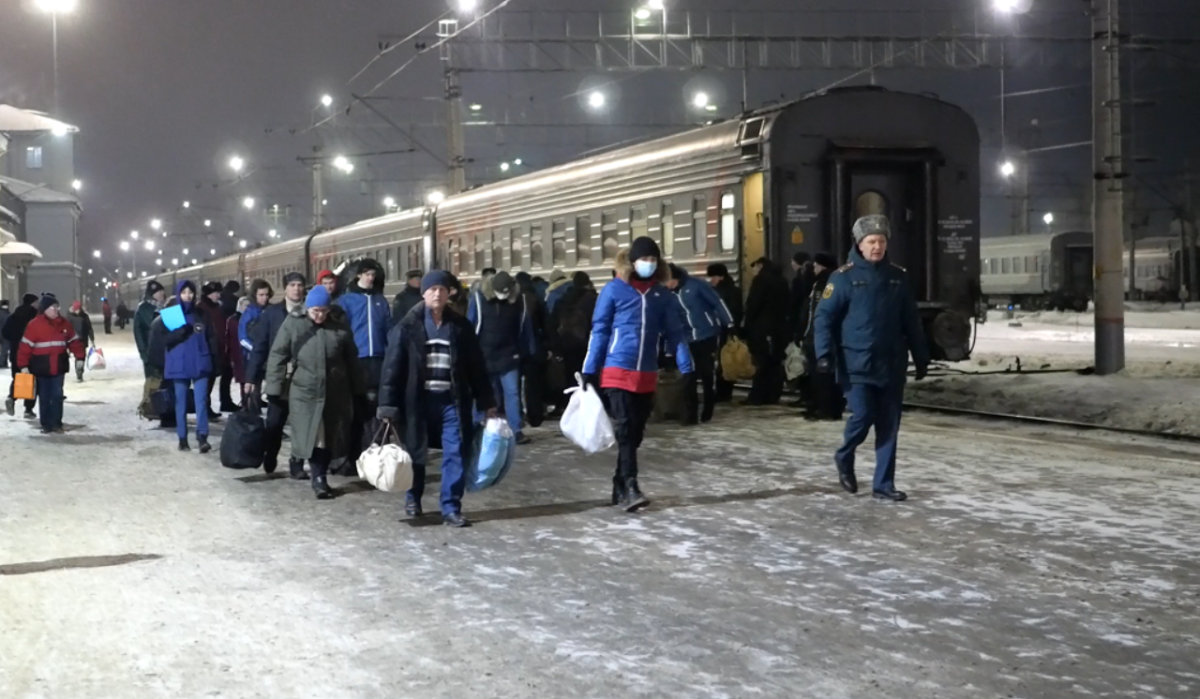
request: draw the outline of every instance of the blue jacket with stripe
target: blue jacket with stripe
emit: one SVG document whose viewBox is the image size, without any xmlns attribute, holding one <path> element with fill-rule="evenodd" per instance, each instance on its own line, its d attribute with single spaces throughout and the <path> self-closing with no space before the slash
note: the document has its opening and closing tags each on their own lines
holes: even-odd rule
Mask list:
<svg viewBox="0 0 1200 699">
<path fill-rule="evenodd" d="M 731 313 L 715 290 L 706 282 L 691 277 L 683 270 L 677 268 L 680 276 L 675 295 L 682 309 L 689 332 L 691 342 L 699 342 L 718 336 L 724 328 L 733 326 L 733 318 Z"/>
</svg>

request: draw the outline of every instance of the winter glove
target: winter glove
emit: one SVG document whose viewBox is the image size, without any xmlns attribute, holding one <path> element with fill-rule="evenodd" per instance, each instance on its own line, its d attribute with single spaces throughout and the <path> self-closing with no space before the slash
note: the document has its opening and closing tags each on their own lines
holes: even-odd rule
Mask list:
<svg viewBox="0 0 1200 699">
<path fill-rule="evenodd" d="M 928 371 L 928 365 L 917 365 L 915 375 L 915 380 L 919 382 L 926 378 Z"/>
<path fill-rule="evenodd" d="M 824 374 L 828 374 L 833 373 L 833 363 L 828 357 L 817 360 L 817 372 Z"/>
<path fill-rule="evenodd" d="M 592 374 L 583 374 L 582 377 L 584 386 L 590 386 L 598 392 L 599 392 L 599 384 L 596 375 Z"/>
</svg>

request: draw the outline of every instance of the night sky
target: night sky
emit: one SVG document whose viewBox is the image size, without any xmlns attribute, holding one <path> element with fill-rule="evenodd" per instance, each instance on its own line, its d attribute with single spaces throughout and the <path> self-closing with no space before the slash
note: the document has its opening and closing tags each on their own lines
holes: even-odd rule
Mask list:
<svg viewBox="0 0 1200 699">
<path fill-rule="evenodd" d="M 445 180 L 442 165 L 359 104 L 345 114 L 351 91 L 366 91 L 415 53 L 405 45 L 380 61 L 351 87 L 347 81 L 376 54 L 381 36 L 411 34 L 449 9 L 442 0 L 81 0 L 78 12 L 59 21 L 61 119 L 79 126 L 76 175 L 84 181 L 83 247 L 109 250 L 132 229 L 147 230 L 150 217 L 161 217 L 172 234 L 168 257 L 183 247 L 228 252 L 230 228 L 254 245 L 273 227 L 286 237 L 301 235 L 310 225 L 311 175 L 297 159 L 322 142 L 328 153 L 406 152 L 359 157 L 354 174 L 327 176 L 328 222 L 337 225 L 382 213 L 385 195 L 408 207 Z M 564 74 L 520 75 L 492 72 L 463 76 L 464 103 L 484 106 L 472 120 L 505 123 L 467 127 L 469 184 L 502 178 L 498 163 L 520 157 L 528 167 L 550 166 L 611 143 L 683 128 L 701 118 L 687 107 L 688 96 L 700 89 L 712 95 L 722 117 L 738 112 L 742 89 L 740 73 Z M 1183 196 L 1181 171 L 1189 158 L 1200 169 L 1200 138 L 1194 130 L 1200 49 L 1185 44 L 1157 54 L 1139 53 L 1133 74 L 1136 95 L 1155 104 L 1137 110 L 1136 153 L 1156 160 L 1134 165 L 1141 187 L 1139 206 L 1163 229 L 1172 203 Z M 671 12 L 793 12 L 792 21 L 806 33 L 913 33 L 942 31 L 946 10 L 954 10 L 962 27 L 977 6 L 981 30 L 996 30 L 988 0 L 754 0 L 735 2 L 667 2 Z M 1089 74 L 1066 62 L 1055 70 L 1015 67 L 1007 72 L 1008 92 L 1066 87 L 1062 90 L 1008 100 L 1006 135 L 1010 146 L 1041 147 L 1091 139 Z M 53 85 L 50 19 L 23 7 L 30 0 L 3 0 L 0 13 L 0 103 L 49 111 Z M 935 93 L 968 109 L 979 122 L 989 169 L 1000 157 L 999 71 L 880 71 L 873 74 L 877 85 Z M 445 153 L 441 69 L 436 53 L 428 53 L 380 90 L 372 103 L 444 159 Z M 1036 155 L 1031 167 L 1034 211 L 1055 211 L 1061 226 L 1088 229 L 1085 196 L 1090 174 L 1089 148 Z M 1126 26 L 1134 33 L 1181 38 L 1200 36 L 1200 5 L 1194 0 L 1123 0 L 1131 13 Z M 1088 35 L 1082 0 L 1034 0 L 1033 12 L 998 28 L 1016 34 Z M 770 99 L 793 98 L 841 79 L 846 72 L 776 72 L 751 72 L 747 82 L 751 107 Z M 985 235 L 1011 233 L 1011 208 L 997 174 L 985 176 Z M 628 11 L 628 2 L 562 0 L 513 0 L 502 14 L 537 10 Z M 608 82 L 611 101 L 604 115 L 591 114 L 581 103 L 580 90 Z M 226 163 L 233 152 L 246 158 L 251 174 L 235 184 Z M 277 203 L 284 214 L 274 220 L 240 207 L 247 195 L 256 198 L 256 210 Z M 331 113 L 318 104 L 322 93 L 333 95 L 338 117 L 313 131 L 306 127 Z M 214 238 L 204 237 L 204 218 L 213 219 Z"/>
</svg>

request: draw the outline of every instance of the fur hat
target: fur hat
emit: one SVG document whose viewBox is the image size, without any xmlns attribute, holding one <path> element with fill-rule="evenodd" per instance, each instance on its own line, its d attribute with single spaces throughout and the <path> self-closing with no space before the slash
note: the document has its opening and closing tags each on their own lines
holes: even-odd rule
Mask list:
<svg viewBox="0 0 1200 699">
<path fill-rule="evenodd" d="M 882 235 L 886 238 L 890 238 L 890 222 L 886 216 L 875 214 L 860 217 L 855 223 L 852 230 L 853 236 L 856 244 L 860 243 L 867 237 L 874 235 Z"/>
<path fill-rule="evenodd" d="M 711 277 L 725 277 L 729 276 L 728 268 L 725 264 L 719 263 L 709 264 L 706 270 L 706 276 Z"/>
<path fill-rule="evenodd" d="M 549 278 L 549 282 L 552 283 L 566 278 L 566 275 L 564 271 L 560 269 L 554 269 L 551 273 Z"/>
<path fill-rule="evenodd" d="M 213 293 L 222 293 L 224 287 L 219 281 L 211 281 L 204 284 L 201 291 L 202 295 L 207 296 Z"/>
</svg>

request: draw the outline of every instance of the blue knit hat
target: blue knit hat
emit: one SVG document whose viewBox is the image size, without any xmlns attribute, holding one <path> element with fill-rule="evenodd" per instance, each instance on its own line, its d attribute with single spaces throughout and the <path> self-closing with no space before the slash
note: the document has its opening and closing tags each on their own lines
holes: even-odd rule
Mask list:
<svg viewBox="0 0 1200 699">
<path fill-rule="evenodd" d="M 331 302 L 331 298 L 328 292 L 323 285 L 316 285 L 307 293 L 305 308 L 324 307 L 328 307 Z"/>
<path fill-rule="evenodd" d="M 423 277 L 421 285 L 421 292 L 424 293 L 434 286 L 443 286 L 449 290 L 453 288 L 454 284 L 453 277 L 447 272 L 443 270 L 432 270 Z"/>
</svg>

